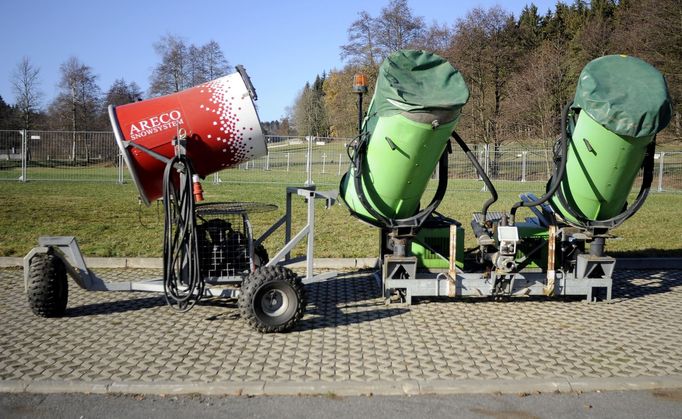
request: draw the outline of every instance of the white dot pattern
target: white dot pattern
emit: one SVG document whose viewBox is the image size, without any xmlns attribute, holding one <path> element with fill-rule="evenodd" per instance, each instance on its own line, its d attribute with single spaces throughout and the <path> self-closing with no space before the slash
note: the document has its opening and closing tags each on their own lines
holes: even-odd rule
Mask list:
<svg viewBox="0 0 682 419">
<path fill-rule="evenodd" d="M 254 138 L 262 137 L 257 117 L 245 118 L 241 115 L 247 113 L 253 107 L 250 96 L 244 92 L 237 91 L 234 81 L 230 80 L 231 76 L 227 76 L 204 84 L 199 86 L 202 99 L 199 108 L 207 111 L 214 115 L 211 121 L 211 126 L 218 129 L 215 136 L 211 134 L 206 135 L 207 139 L 215 139 L 216 148 L 226 155 L 221 160 L 220 167 L 228 167 L 258 157 L 264 153 L 264 138 L 262 138 L 263 145 L 254 147 L 253 142 Z M 254 132 L 254 127 L 257 123 L 257 132 Z"/>
</svg>

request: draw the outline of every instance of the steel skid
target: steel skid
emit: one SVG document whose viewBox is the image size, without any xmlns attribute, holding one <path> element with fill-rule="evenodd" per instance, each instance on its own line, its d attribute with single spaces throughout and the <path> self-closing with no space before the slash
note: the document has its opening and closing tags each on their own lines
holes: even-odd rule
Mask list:
<svg viewBox="0 0 682 419">
<path fill-rule="evenodd" d="M 417 256 L 397 256 L 389 254 L 382 255 L 381 270 L 375 273 L 375 278 L 383 291 L 387 303 L 394 301 L 398 296 L 400 301 L 411 305 L 414 297 L 512 297 L 535 296 L 557 297 L 564 296 L 584 296 L 588 302 L 599 299 L 610 300 L 612 295 L 613 274 L 616 260 L 609 256 L 580 253 L 566 257 L 561 249 L 563 243 L 573 243 L 584 239 L 582 232 L 577 232 L 570 228 L 560 228 L 549 226 L 547 239 L 542 245 L 547 251 L 547 258 L 545 267 L 525 268 L 527 257 L 512 257 L 496 267 L 492 262 L 474 272 L 466 272 L 457 266 L 456 228 L 451 228 L 448 264 L 449 269 L 427 269 L 420 265 Z M 500 237 L 510 233 L 500 228 Z M 498 255 L 495 260 L 503 261 Z"/>
</svg>

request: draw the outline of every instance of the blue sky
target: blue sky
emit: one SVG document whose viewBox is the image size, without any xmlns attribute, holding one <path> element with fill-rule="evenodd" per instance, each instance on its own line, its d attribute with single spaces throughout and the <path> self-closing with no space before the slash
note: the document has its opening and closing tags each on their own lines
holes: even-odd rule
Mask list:
<svg viewBox="0 0 682 419">
<path fill-rule="evenodd" d="M 389 0 L 297 1 L 274 0 L 224 1 L 136 1 L 122 0 L 107 2 L 90 0 L 86 1 L 2 0 L 1 8 L 3 40 L 0 44 L 0 95 L 7 103 L 15 103 L 10 82 L 12 72 L 22 57 L 27 56 L 39 67 L 44 106 L 56 95 L 60 64 L 73 55 L 92 68 L 98 76 L 98 83 L 104 92 L 118 78 L 137 82 L 146 92 L 150 71 L 158 61 L 152 46 L 162 35 L 169 33 L 178 35 L 190 43 L 201 45 L 212 39 L 218 42 L 232 65 L 244 64 L 259 94 L 258 106 L 261 120 L 279 119 L 305 83 L 324 71 L 344 66 L 339 55 L 339 46 L 346 42 L 348 27 L 363 9 L 375 17 Z M 411 0 L 410 5 L 414 13 L 425 18 L 426 22 L 453 23 L 473 7 L 488 7 L 498 4 L 517 16 L 528 0 L 475 1 L 435 0 Z M 556 0 L 535 0 L 542 14 L 555 4 Z"/>
</svg>

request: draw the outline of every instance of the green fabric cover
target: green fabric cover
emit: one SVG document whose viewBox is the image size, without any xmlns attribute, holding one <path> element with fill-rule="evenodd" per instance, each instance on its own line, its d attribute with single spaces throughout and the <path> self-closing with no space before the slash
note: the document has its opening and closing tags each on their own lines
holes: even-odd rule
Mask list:
<svg viewBox="0 0 682 419">
<path fill-rule="evenodd" d="M 460 109 L 468 100 L 469 92 L 462 75 L 448 61 L 436 54 L 419 50 L 400 50 L 387 57 L 380 67 L 373 99 L 368 114 L 371 118 L 374 114 L 380 117 L 392 116 L 404 112 L 428 112 L 434 110 L 449 110 L 454 111 L 453 119 L 458 118 Z M 439 121 L 443 123 L 449 121 Z"/>
<path fill-rule="evenodd" d="M 593 119 L 610 131 L 619 135 L 638 138 L 653 135 L 665 128 L 671 119 L 672 107 L 666 82 L 661 73 L 643 60 L 633 57 L 621 55 L 610 55 L 598 58 L 587 64 L 582 71 L 577 86 L 573 107 L 582 109 Z"/>
</svg>

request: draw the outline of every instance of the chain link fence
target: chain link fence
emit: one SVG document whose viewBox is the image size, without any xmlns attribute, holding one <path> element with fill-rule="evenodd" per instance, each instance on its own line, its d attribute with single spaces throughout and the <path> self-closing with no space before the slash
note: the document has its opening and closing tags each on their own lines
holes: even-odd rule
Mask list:
<svg viewBox="0 0 682 419">
<path fill-rule="evenodd" d="M 111 132 L 21 131 L 0 130 L 0 181 L 49 181 L 130 182 L 130 177 Z M 269 155 L 211 175 L 207 180 L 216 183 L 264 183 L 294 185 L 311 184 L 336 187 L 349 165 L 347 147 L 352 138 L 267 136 Z M 552 150 L 515 146 L 504 146 L 496 150 L 486 144 L 474 144 L 470 147 L 500 191 L 533 191 L 542 192 L 552 170 Z M 682 151 L 657 151 L 652 191 L 665 192 L 682 192 Z M 482 189 L 484 185 L 463 151 L 453 146 L 453 152 L 449 157 L 448 169 L 451 189 L 467 190 Z"/>
</svg>

